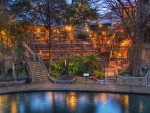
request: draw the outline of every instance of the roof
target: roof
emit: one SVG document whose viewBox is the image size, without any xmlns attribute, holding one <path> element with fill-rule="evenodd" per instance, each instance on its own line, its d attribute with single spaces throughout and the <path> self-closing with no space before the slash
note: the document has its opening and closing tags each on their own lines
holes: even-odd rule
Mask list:
<svg viewBox="0 0 150 113">
<path fill-rule="evenodd" d="M 127 1 L 122 4 L 126 7 L 136 6 L 136 2 L 135 1 L 131 1 L 129 2 Z M 121 9 L 122 5 L 119 3 L 118 4 L 117 3 L 115 7 L 117 8 L 120 7 Z"/>
<path fill-rule="evenodd" d="M 104 16 L 103 16 L 97 20 L 93 22 L 91 22 L 91 25 L 95 25 L 104 24 L 110 24 L 111 22 L 111 18 L 112 20 L 111 15 L 112 15 L 111 12 L 106 13 Z"/>
</svg>

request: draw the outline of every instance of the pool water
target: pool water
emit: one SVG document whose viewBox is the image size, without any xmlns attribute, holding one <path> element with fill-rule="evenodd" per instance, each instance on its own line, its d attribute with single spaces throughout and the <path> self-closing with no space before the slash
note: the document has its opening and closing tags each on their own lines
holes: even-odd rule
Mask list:
<svg viewBox="0 0 150 113">
<path fill-rule="evenodd" d="M 81 92 L 28 92 L 26 93 L 16 93 L 10 94 L 0 95 L 0 113 L 150 113 L 150 95 L 145 95 L 125 94 L 101 93 Z"/>
</svg>

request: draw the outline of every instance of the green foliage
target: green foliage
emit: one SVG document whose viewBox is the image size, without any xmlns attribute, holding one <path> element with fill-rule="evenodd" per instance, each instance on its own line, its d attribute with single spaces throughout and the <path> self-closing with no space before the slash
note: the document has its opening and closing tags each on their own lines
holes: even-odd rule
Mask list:
<svg viewBox="0 0 150 113">
<path fill-rule="evenodd" d="M 93 74 L 93 71 L 96 70 L 100 70 L 101 69 L 101 65 L 99 60 L 93 55 L 88 55 L 90 56 L 85 56 L 83 59 L 83 61 L 86 66 L 86 72 L 90 72 L 88 73 Z"/>
<path fill-rule="evenodd" d="M 24 49 L 22 47 L 18 47 L 14 46 L 12 48 L 15 54 L 20 55 L 24 52 Z"/>
<path fill-rule="evenodd" d="M 128 76 L 130 76 L 130 71 L 126 70 L 121 70 L 117 72 L 119 72 L 119 74 L 120 74 L 127 77 Z"/>
<path fill-rule="evenodd" d="M 94 71 L 94 75 L 95 74 L 97 78 L 102 79 L 104 79 L 104 75 L 105 77 L 104 72 Z"/>
<path fill-rule="evenodd" d="M 85 69 L 85 64 L 84 66 L 83 59 L 81 57 L 77 56 L 70 56 L 72 57 L 68 57 L 66 58 L 68 70 L 68 74 L 71 75 L 83 73 Z"/>
<path fill-rule="evenodd" d="M 62 7 L 63 12 L 62 10 L 60 14 L 61 16 L 60 21 L 65 25 L 72 25 L 70 26 L 80 25 L 84 23 L 88 23 L 88 20 L 96 20 L 99 16 L 98 9 L 97 11 L 96 7 L 92 6 L 94 7 L 90 7 L 91 4 L 87 1 L 88 0 L 82 2 L 78 0 L 76 1 L 76 0 L 71 3 L 72 4 L 67 4 L 67 2 L 63 8 Z"/>
<path fill-rule="evenodd" d="M 150 69 L 145 66 L 142 67 L 142 72 L 144 73 L 148 73 L 146 72 Z"/>
<path fill-rule="evenodd" d="M 143 72 L 142 72 L 138 74 L 142 77 L 143 77 L 147 74 Z"/>
<path fill-rule="evenodd" d="M 13 51 L 12 47 L 7 45 L 2 42 L 0 42 L 0 55 L 4 55 L 9 54 L 9 55 L 13 53 Z"/>
<path fill-rule="evenodd" d="M 66 57 L 61 59 L 57 61 L 52 64 L 52 75 L 54 76 L 58 76 L 65 72 L 68 72 L 66 73 L 72 76 L 75 75 L 79 74 L 77 75 L 81 75 L 85 72 L 89 72 L 87 73 L 93 74 L 95 70 L 100 70 L 101 66 L 100 61 L 93 55 L 88 55 L 90 56 L 86 56 L 82 58 L 83 57 L 76 56 Z M 66 59 L 66 65 L 65 67 L 64 62 Z"/>
<path fill-rule="evenodd" d="M 55 76 L 60 76 L 64 69 L 63 68 L 62 64 L 59 62 L 55 63 L 52 63 L 52 75 Z"/>
<path fill-rule="evenodd" d="M 72 75 L 77 74 L 77 73 L 79 70 L 79 63 L 77 62 L 69 62 L 68 65 L 68 74 L 72 76 Z"/>
</svg>

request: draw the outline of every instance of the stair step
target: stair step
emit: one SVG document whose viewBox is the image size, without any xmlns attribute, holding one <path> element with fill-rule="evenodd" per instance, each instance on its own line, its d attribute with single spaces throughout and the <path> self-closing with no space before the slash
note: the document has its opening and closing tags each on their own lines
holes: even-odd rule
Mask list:
<svg viewBox="0 0 150 113">
<path fill-rule="evenodd" d="M 44 67 L 43 66 L 40 62 L 28 62 L 28 67 L 30 71 L 30 75 L 32 76 L 32 81 L 41 81 L 49 79 L 48 78 L 48 74 Z"/>
<path fill-rule="evenodd" d="M 115 83 L 116 83 L 115 77 L 113 76 L 107 76 L 105 80 L 107 84 L 108 83 L 112 83 L 110 84 Z"/>
</svg>

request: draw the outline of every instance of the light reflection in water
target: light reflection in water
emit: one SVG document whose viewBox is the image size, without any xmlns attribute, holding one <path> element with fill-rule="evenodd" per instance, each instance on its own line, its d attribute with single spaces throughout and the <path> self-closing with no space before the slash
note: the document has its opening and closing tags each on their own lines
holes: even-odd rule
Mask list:
<svg viewBox="0 0 150 113">
<path fill-rule="evenodd" d="M 18 113 L 17 110 L 17 104 L 14 100 L 11 104 L 11 113 Z"/>
<path fill-rule="evenodd" d="M 66 98 L 66 105 L 70 108 L 72 112 L 76 109 L 77 101 L 76 93 L 74 92 L 70 92 L 68 96 Z"/>
<path fill-rule="evenodd" d="M 48 100 L 50 101 L 50 105 L 54 104 L 53 103 L 53 97 L 52 92 L 48 92 L 47 94 L 46 92 Z"/>
<path fill-rule="evenodd" d="M 128 95 L 125 95 L 124 98 L 125 110 L 126 113 L 128 113 L 128 109 L 129 105 L 128 107 L 129 103 L 129 99 Z"/>
<path fill-rule="evenodd" d="M 100 99 L 103 104 L 105 104 L 106 103 L 107 95 L 106 93 L 102 93 Z"/>
<path fill-rule="evenodd" d="M 94 104 L 96 105 L 98 102 L 98 98 L 99 100 L 98 95 L 94 95 Z"/>
<path fill-rule="evenodd" d="M 144 111 L 143 110 L 143 104 L 140 100 L 140 112 Z"/>
<path fill-rule="evenodd" d="M 150 113 L 149 104 L 150 106 L 150 96 L 148 95 L 137 95 L 119 94 L 101 93 L 71 92 L 31 92 L 33 93 L 28 93 L 14 94 L 0 95 L 0 113 Z"/>
</svg>

